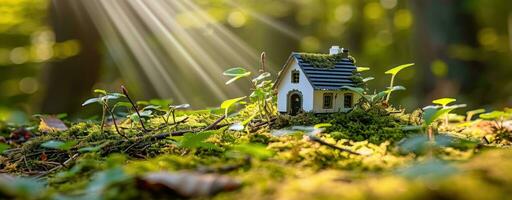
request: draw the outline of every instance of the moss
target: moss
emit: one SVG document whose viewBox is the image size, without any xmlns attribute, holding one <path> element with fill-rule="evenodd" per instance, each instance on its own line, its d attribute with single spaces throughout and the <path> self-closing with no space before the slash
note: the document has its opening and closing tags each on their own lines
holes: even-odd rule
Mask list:
<svg viewBox="0 0 512 200">
<path fill-rule="evenodd" d="M 336 63 L 341 61 L 341 59 L 346 58 L 348 58 L 346 54 L 342 54 L 344 53 L 329 55 L 331 54 L 319 54 L 305 53 L 301 53 L 300 55 L 303 60 L 308 63 L 312 63 L 313 67 L 320 68 L 334 68 Z"/>
</svg>

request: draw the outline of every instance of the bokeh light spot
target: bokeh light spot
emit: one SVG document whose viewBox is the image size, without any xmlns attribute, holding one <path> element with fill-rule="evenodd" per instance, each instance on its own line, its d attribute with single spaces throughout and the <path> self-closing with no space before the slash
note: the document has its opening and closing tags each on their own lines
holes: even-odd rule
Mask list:
<svg viewBox="0 0 512 200">
<path fill-rule="evenodd" d="M 364 13 L 365 17 L 372 20 L 376 20 L 382 17 L 384 11 L 383 10 L 379 3 L 375 2 L 371 2 L 373 3 L 368 3 L 364 8 Z"/>
<path fill-rule="evenodd" d="M 396 28 L 401 29 L 408 29 L 412 24 L 413 20 L 412 15 L 410 11 L 405 9 L 403 9 L 396 12 L 394 18 L 394 24 Z"/>
<path fill-rule="evenodd" d="M 353 13 L 352 12 L 352 8 L 348 5 L 339 5 L 335 10 L 335 18 L 340 22 L 344 23 L 348 22 L 351 18 Z"/>
<path fill-rule="evenodd" d="M 10 59 L 12 63 L 17 64 L 22 64 L 28 61 L 29 57 L 29 53 L 27 49 L 23 47 L 19 47 L 12 49 L 10 53 Z"/>
<path fill-rule="evenodd" d="M 36 92 L 39 88 L 39 84 L 37 80 L 35 78 L 31 77 L 26 77 L 22 79 L 21 79 L 19 83 L 19 88 L 21 92 L 28 94 L 32 94 Z"/>
<path fill-rule="evenodd" d="M 447 75 L 448 71 L 448 67 L 446 63 L 441 60 L 437 59 L 438 60 L 434 60 L 431 65 L 431 71 L 435 76 L 439 77 L 443 77 Z"/>
<path fill-rule="evenodd" d="M 397 4 L 397 0 L 380 0 L 380 2 L 383 8 L 389 9 L 393 9 Z"/>
<path fill-rule="evenodd" d="M 230 13 L 227 19 L 227 22 L 233 27 L 237 28 L 241 27 L 245 25 L 247 21 L 247 16 L 242 12 L 238 11 L 234 11 Z"/>
<path fill-rule="evenodd" d="M 495 30 L 491 28 L 483 28 L 485 29 L 481 29 L 478 33 L 478 40 L 481 45 L 489 47 L 496 45 L 497 41 L 498 43 L 498 38 L 497 34 Z"/>
<path fill-rule="evenodd" d="M 305 51 L 309 51 L 314 52 L 318 51 L 320 48 L 320 42 L 317 38 L 312 36 L 310 36 L 303 38 L 301 41 L 301 49 Z"/>
</svg>

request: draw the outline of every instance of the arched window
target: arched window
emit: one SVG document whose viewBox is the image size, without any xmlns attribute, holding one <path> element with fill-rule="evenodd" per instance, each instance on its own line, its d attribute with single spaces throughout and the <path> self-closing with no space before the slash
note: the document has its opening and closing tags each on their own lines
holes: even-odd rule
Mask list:
<svg viewBox="0 0 512 200">
<path fill-rule="evenodd" d="M 294 83 L 299 83 L 300 75 L 298 70 L 293 70 L 291 74 L 291 82 Z"/>
</svg>

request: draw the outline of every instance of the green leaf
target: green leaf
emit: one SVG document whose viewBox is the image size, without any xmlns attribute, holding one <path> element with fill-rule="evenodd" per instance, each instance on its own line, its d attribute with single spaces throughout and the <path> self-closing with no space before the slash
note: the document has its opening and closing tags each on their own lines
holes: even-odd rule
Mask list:
<svg viewBox="0 0 512 200">
<path fill-rule="evenodd" d="M 193 133 L 188 133 L 184 134 L 182 139 L 179 143 L 178 146 L 185 148 L 193 149 L 200 148 L 214 149 L 217 148 L 214 144 L 205 142 L 210 137 L 216 133 L 213 131 L 203 131 L 205 132 Z"/>
<path fill-rule="evenodd" d="M 0 143 L 0 154 L 2 154 L 11 147 L 10 146 L 10 145 L 2 143 Z"/>
<path fill-rule="evenodd" d="M 170 105 L 169 108 L 174 109 L 185 109 L 190 107 L 190 104 L 181 104 L 179 105 Z"/>
<path fill-rule="evenodd" d="M 93 98 L 86 100 L 83 104 L 82 102 L 82 106 L 84 106 L 94 103 L 98 102 L 102 99 L 98 98 Z"/>
<path fill-rule="evenodd" d="M 241 78 L 249 76 L 252 73 L 243 68 L 238 67 L 236 68 L 232 68 L 225 71 L 224 72 L 223 74 L 227 76 L 233 77 L 232 79 L 228 80 L 225 84 L 227 85 Z"/>
<path fill-rule="evenodd" d="M 357 67 L 356 70 L 358 72 L 362 72 L 370 70 L 370 68 L 368 67 Z"/>
<path fill-rule="evenodd" d="M 250 71 L 247 71 L 246 69 L 239 67 L 235 67 L 237 68 L 231 68 L 223 72 L 223 75 L 234 77 L 246 75 L 250 75 Z"/>
<path fill-rule="evenodd" d="M 442 99 L 437 99 L 432 101 L 432 103 L 442 105 L 443 107 L 449 104 L 450 103 L 454 102 L 457 100 L 454 98 L 440 98 Z"/>
<path fill-rule="evenodd" d="M 366 83 L 366 82 L 376 79 L 373 77 L 368 77 L 361 80 Z"/>
<path fill-rule="evenodd" d="M 257 77 L 252 80 L 254 82 L 258 82 L 267 78 L 271 76 L 272 75 L 268 72 L 265 72 L 261 74 Z"/>
<path fill-rule="evenodd" d="M 236 103 L 246 98 L 246 96 L 242 97 L 226 100 L 221 104 L 221 109 L 224 109 L 225 110 L 225 114 L 227 118 L 228 112 L 230 107 L 234 105 Z"/>
<path fill-rule="evenodd" d="M 503 118 L 506 116 L 506 113 L 502 111 L 492 111 L 492 112 L 481 114 L 479 116 L 481 119 L 490 120 L 498 119 Z"/>
<path fill-rule="evenodd" d="M 241 76 L 237 76 L 232 78 L 225 83 L 225 85 L 226 85 L 230 84 L 239 79 L 250 75 L 248 74 L 249 75 Z"/>
<path fill-rule="evenodd" d="M 232 148 L 236 151 L 238 151 L 240 152 L 262 160 L 267 159 L 273 156 L 275 152 L 269 149 L 267 149 L 265 145 L 259 144 L 254 144 L 251 143 L 247 144 L 242 144 L 236 145 Z"/>
<path fill-rule="evenodd" d="M 344 86 L 340 88 L 345 89 L 346 89 L 354 92 L 360 95 L 364 95 L 364 91 L 365 91 L 364 89 L 359 87 Z"/>
<path fill-rule="evenodd" d="M 314 125 L 314 128 L 317 129 L 323 128 L 326 127 L 330 127 L 333 125 L 329 123 L 321 123 L 319 124 Z"/>
<path fill-rule="evenodd" d="M 425 124 L 428 126 L 433 122 L 443 115 L 448 113 L 457 108 L 463 107 L 467 106 L 464 104 L 458 104 L 460 105 L 447 106 L 443 108 L 439 109 L 438 109 L 434 107 L 429 107 L 425 109 L 424 108 L 423 119 L 425 120 Z"/>
<path fill-rule="evenodd" d="M 406 64 L 400 65 L 389 70 L 384 73 L 387 74 L 395 75 L 400 71 L 406 68 L 414 65 L 414 63 L 408 63 L 410 64 Z"/>
<path fill-rule="evenodd" d="M 103 95 L 107 95 L 107 92 L 104 90 L 100 89 L 96 89 L 95 88 L 94 93 L 102 94 Z"/>
<path fill-rule="evenodd" d="M 127 102 L 117 102 L 115 105 L 115 107 L 124 107 L 129 108 L 133 107 L 131 103 Z"/>
<path fill-rule="evenodd" d="M 53 149 L 61 150 L 66 151 L 72 148 L 78 142 L 74 141 L 63 142 L 61 141 L 51 140 L 41 144 L 42 147 Z"/>
</svg>

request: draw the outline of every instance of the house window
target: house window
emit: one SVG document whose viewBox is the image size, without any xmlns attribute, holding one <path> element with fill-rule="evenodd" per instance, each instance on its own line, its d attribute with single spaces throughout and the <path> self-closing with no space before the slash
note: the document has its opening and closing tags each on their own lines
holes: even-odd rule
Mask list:
<svg viewBox="0 0 512 200">
<path fill-rule="evenodd" d="M 293 72 L 292 70 L 291 81 L 293 83 L 299 83 L 299 72 L 298 70 L 294 70 Z"/>
<path fill-rule="evenodd" d="M 323 96 L 323 108 L 326 109 L 332 109 L 333 105 L 333 93 L 324 93 Z"/>
<path fill-rule="evenodd" d="M 344 107 L 347 108 L 351 108 L 353 105 L 353 94 L 349 93 L 345 94 L 344 95 Z"/>
</svg>

